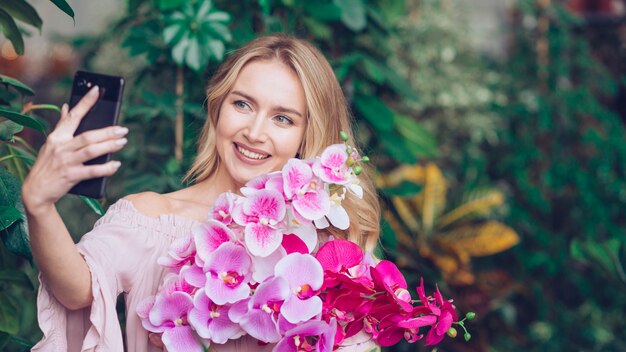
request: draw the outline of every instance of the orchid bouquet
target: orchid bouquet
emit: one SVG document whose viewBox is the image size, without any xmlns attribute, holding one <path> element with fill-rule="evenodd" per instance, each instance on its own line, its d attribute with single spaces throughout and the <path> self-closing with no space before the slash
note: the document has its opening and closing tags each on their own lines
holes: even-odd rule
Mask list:
<svg viewBox="0 0 626 352">
<path fill-rule="evenodd" d="M 394 345 L 403 339 L 414 342 L 424 337 L 427 345 L 439 344 L 446 333 L 456 336 L 455 323 L 464 329 L 463 320 L 473 318 L 470 314 L 460 322 L 450 300 L 444 300 L 438 289 L 432 297 L 426 297 L 423 283 L 416 289 L 420 300 L 412 300 L 404 278 L 392 261 L 378 261 L 353 242 L 330 238 L 319 246 L 317 230 L 332 226 L 344 230 L 348 228 L 350 220 L 342 204 L 348 191 L 362 199 L 358 176 L 367 157 L 359 155 L 356 149 L 343 143 L 328 146 L 320 156 L 310 160 L 290 159 L 280 171 L 258 177 L 250 181 L 240 190 L 241 194 L 224 193 L 219 196 L 205 222 L 193 228 L 190 234 L 173 242 L 167 257 L 160 258 L 158 263 L 170 269 L 157 295 L 145 298 L 136 310 L 148 332 L 162 333 L 162 340 L 168 351 L 203 351 L 212 344 L 222 344 L 249 334 L 261 344 L 275 344 L 272 351 L 334 351 L 347 339 L 359 333 L 369 334 L 374 342 L 382 346 Z M 347 135 L 342 132 L 342 139 L 347 142 Z"/>
</svg>

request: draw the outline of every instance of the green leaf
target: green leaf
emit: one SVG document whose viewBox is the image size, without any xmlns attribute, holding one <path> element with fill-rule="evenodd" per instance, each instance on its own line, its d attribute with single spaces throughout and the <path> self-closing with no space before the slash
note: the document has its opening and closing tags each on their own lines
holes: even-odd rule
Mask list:
<svg viewBox="0 0 626 352">
<path fill-rule="evenodd" d="M 350 29 L 354 31 L 359 31 L 365 28 L 366 24 L 365 6 L 362 0 L 333 0 L 334 4 L 341 9 L 341 21 Z"/>
<path fill-rule="evenodd" d="M 184 4 L 185 4 L 186 0 L 158 0 L 158 5 L 161 10 L 171 10 L 175 8 L 179 7 Z"/>
<path fill-rule="evenodd" d="M 65 13 L 73 19 L 74 19 L 74 12 L 70 5 L 64 0 L 50 0 L 54 5 Z"/>
<path fill-rule="evenodd" d="M 2 29 L 2 31 L 6 37 L 12 44 L 15 50 L 18 55 L 24 55 L 24 44 L 21 32 L 20 31 L 12 17 L 8 13 L 1 9 L 0 10 L 0 26 Z"/>
<path fill-rule="evenodd" d="M 30 108 L 31 111 L 38 110 L 51 110 L 55 111 L 59 113 L 61 112 L 61 110 L 57 105 L 51 104 L 34 104 L 36 105 L 31 105 Z"/>
<path fill-rule="evenodd" d="M 412 182 L 406 181 L 402 181 L 401 183 L 395 186 L 382 188 L 381 190 L 385 195 L 390 196 L 398 196 L 407 197 L 416 195 L 423 190 L 423 185 L 419 185 Z"/>
<path fill-rule="evenodd" d="M 34 8 L 24 0 L 6 0 L 1 2 L 0 3 L 0 8 L 16 19 L 20 20 L 37 28 L 41 31 L 42 21 L 40 17 Z"/>
<path fill-rule="evenodd" d="M 13 87 L 14 88 L 23 95 L 28 95 L 30 96 L 34 95 L 34 91 L 29 87 L 23 83 L 11 77 L 6 76 L 4 75 L 0 75 L 0 83 L 2 83 Z"/>
<path fill-rule="evenodd" d="M 187 35 L 185 35 L 172 49 L 171 54 L 173 59 L 176 64 L 181 65 L 181 66 L 185 64 L 185 60 L 186 52 L 190 42 Z"/>
<path fill-rule="evenodd" d="M 17 221 L 22 220 L 22 215 L 14 206 L 0 205 L 0 231 L 2 231 L 9 227 Z"/>
<path fill-rule="evenodd" d="M 21 200 L 21 185 L 18 179 L 10 173 L 4 167 L 0 167 L 0 206 L 9 207 L 14 207 L 21 215 L 21 219 L 12 223 L 12 224 L 0 232 L 0 236 L 6 247 L 10 252 L 30 259 L 32 258 L 28 236 L 27 223 L 22 219 L 26 219 L 24 209 Z"/>
<path fill-rule="evenodd" d="M 13 141 L 13 136 L 23 130 L 23 126 L 16 123 L 12 121 L 4 121 L 0 122 L 0 140 L 5 141 Z"/>
<path fill-rule="evenodd" d="M 17 319 L 19 312 L 18 307 L 14 300 L 4 292 L 0 292 L 0 330 L 9 334 L 14 335 L 18 333 L 19 329 L 19 320 Z"/>
<path fill-rule="evenodd" d="M 16 284 L 22 287 L 32 289 L 34 288 L 33 284 L 29 278 L 24 272 L 16 270 L 10 270 L 0 270 L 0 282 L 9 282 L 13 284 Z"/>
<path fill-rule="evenodd" d="M 223 42 L 218 40 L 209 40 L 209 46 L 212 56 L 218 60 L 222 60 L 222 59 L 224 55 L 225 47 Z"/>
<path fill-rule="evenodd" d="M 202 65 L 205 61 L 202 53 L 200 44 L 196 36 L 189 41 L 189 45 L 186 52 L 185 57 L 185 63 L 191 68 L 196 71 L 200 71 L 202 69 Z"/>
<path fill-rule="evenodd" d="M 380 84 L 384 81 L 386 77 L 384 72 L 381 68 L 382 65 L 370 58 L 364 56 L 363 62 L 363 66 L 366 72 L 372 80 L 378 84 Z"/>
<path fill-rule="evenodd" d="M 101 204 L 100 203 L 97 199 L 90 198 L 83 196 L 79 196 L 84 203 L 95 213 L 100 216 L 104 215 L 104 209 L 103 209 Z"/>
<path fill-rule="evenodd" d="M 10 120 L 23 126 L 32 128 L 45 134 L 46 133 L 46 129 L 43 123 L 42 123 L 34 117 L 29 115 L 23 114 L 13 111 L 1 108 L 0 109 L 0 115 Z"/>
<path fill-rule="evenodd" d="M 416 157 L 433 157 L 437 155 L 438 151 L 436 140 L 432 134 L 411 118 L 403 115 L 396 115 L 395 118 L 397 130 L 405 139 L 408 147 L 409 147 Z"/>
<path fill-rule="evenodd" d="M 323 21 L 333 21 L 341 19 L 342 15 L 342 9 L 334 3 L 324 3 L 309 1 L 303 3 L 304 10 L 308 13 L 314 18 Z"/>
<path fill-rule="evenodd" d="M 166 44 L 170 45 L 174 45 L 184 36 L 186 28 L 185 23 L 176 22 L 164 28 L 163 33 L 163 38 Z"/>
<path fill-rule="evenodd" d="M 361 94 L 356 94 L 354 98 L 354 104 L 359 113 L 372 125 L 376 131 L 380 132 L 384 131 L 388 132 L 393 129 L 395 115 L 382 100 L 374 96 L 368 97 Z"/>
</svg>

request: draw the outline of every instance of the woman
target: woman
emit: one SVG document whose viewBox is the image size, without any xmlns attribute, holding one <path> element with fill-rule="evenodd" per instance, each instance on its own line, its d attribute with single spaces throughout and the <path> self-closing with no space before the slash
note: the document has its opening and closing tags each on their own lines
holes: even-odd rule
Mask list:
<svg viewBox="0 0 626 352">
<path fill-rule="evenodd" d="M 185 179 L 193 183 L 190 187 L 164 195 L 148 192 L 127 196 L 111 206 L 92 231 L 84 236 L 78 245 L 74 244 L 54 205 L 72 186 L 83 179 L 112 175 L 121 165 L 116 161 L 96 166 L 83 166 L 83 162 L 96 156 L 117 151 L 126 143 L 127 128 L 113 127 L 92 131 L 73 137 L 80 120 L 96 100 L 97 91 L 93 90 L 70 111 L 64 105 L 59 123 L 49 136 L 23 186 L 22 198 L 27 212 L 33 254 L 41 271 L 38 301 L 38 319 L 45 337 L 35 346 L 34 351 L 96 350 L 119 351 L 123 349 L 122 336 L 115 310 L 117 295 L 125 293 L 127 351 L 161 350 L 151 343 L 135 312 L 138 301 L 156 292 L 165 272 L 156 259 L 164 255 L 173 239 L 187 233 L 194 224 L 203 221 L 217 196 L 226 191 L 236 191 L 253 177 L 280 169 L 292 157 L 310 158 L 320 154 L 326 146 L 340 142 L 339 131 L 350 131 L 349 115 L 344 96 L 330 66 L 321 53 L 306 41 L 278 35 L 256 39 L 230 56 L 213 77 L 208 88 L 208 118 L 199 140 L 197 157 Z M 349 196 L 344 203 L 352 222 L 348 231 L 329 230 L 325 235 L 348 238 L 371 252 L 377 242 L 379 209 L 371 181 L 363 176 L 364 199 L 356 201 Z M 248 350 L 246 339 L 229 343 L 215 350 Z M 348 143 L 354 145 L 351 135 Z"/>
</svg>

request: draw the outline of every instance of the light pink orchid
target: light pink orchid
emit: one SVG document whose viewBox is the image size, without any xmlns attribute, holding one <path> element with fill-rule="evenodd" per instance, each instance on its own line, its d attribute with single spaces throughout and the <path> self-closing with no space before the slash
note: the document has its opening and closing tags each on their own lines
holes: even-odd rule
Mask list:
<svg viewBox="0 0 626 352">
<path fill-rule="evenodd" d="M 197 256 L 196 263 L 199 265 L 203 265 L 211 253 L 217 249 L 222 244 L 228 242 L 237 242 L 238 238 L 234 231 L 222 223 L 216 220 L 208 220 L 207 222 L 195 225 L 191 230 L 197 250 Z"/>
<path fill-rule="evenodd" d="M 249 296 L 250 292 L 250 288 L 248 284 L 251 274 L 251 260 L 244 247 L 230 242 L 225 242 L 209 255 L 203 268 L 207 278 L 205 287 L 205 291 L 210 300 L 219 305 L 223 305 L 229 303 L 234 303 Z"/>
<path fill-rule="evenodd" d="M 229 225 L 232 221 L 232 210 L 234 206 L 235 202 L 237 196 L 230 192 L 224 192 L 217 197 L 208 215 L 208 220 L 215 220 L 220 222 L 225 225 Z"/>
<path fill-rule="evenodd" d="M 280 171 L 276 171 L 271 173 L 262 175 L 254 178 L 246 183 L 245 186 L 240 189 L 240 191 L 245 197 L 249 196 L 259 190 L 265 189 L 274 190 L 282 193 L 283 186 L 283 182 L 282 175 Z"/>
<path fill-rule="evenodd" d="M 233 220 L 238 224 L 245 227 L 244 234 L 244 238 L 246 246 L 252 255 L 264 257 L 274 252 L 279 247 L 282 240 L 282 231 L 280 230 L 286 211 L 286 207 L 283 195 L 275 190 L 262 189 L 255 192 L 246 197 L 244 201 L 240 204 L 236 205 L 233 211 Z"/>
<path fill-rule="evenodd" d="M 197 291 L 194 297 L 194 303 L 193 307 L 189 313 L 188 320 L 199 336 L 219 344 L 225 343 L 230 339 L 235 339 L 244 335 L 245 333 L 238 324 L 231 321 L 228 317 L 228 313 L 230 309 L 230 305 L 218 305 L 210 300 L 203 289 Z"/>
<path fill-rule="evenodd" d="M 313 170 L 317 176 L 327 183 L 343 185 L 350 183 L 353 176 L 353 173 L 351 169 L 347 164 L 349 156 L 346 150 L 346 145 L 342 144 L 335 144 L 326 148 L 315 162 L 313 166 Z"/>
<path fill-rule="evenodd" d="M 157 263 L 161 265 L 169 268 L 176 273 L 185 265 L 192 263 L 196 254 L 196 250 L 195 243 L 192 236 L 182 236 L 173 241 L 168 250 L 168 255 L 157 259 Z"/>
<path fill-rule="evenodd" d="M 260 284 L 252 297 L 238 302 L 233 305 L 229 312 L 229 318 L 234 322 L 239 323 L 244 330 L 253 337 L 261 341 L 268 343 L 275 343 L 279 341 L 282 336 L 279 329 L 280 312 L 282 304 L 289 294 L 289 287 L 288 283 L 285 279 L 278 277 L 272 277 Z"/>
<path fill-rule="evenodd" d="M 310 165 L 302 160 L 296 159 L 290 159 L 283 168 L 284 194 L 290 200 L 294 210 L 302 217 L 308 220 L 315 220 L 327 215 L 330 207 L 329 200 L 329 194 L 325 187 L 323 182 L 314 175 Z"/>
<path fill-rule="evenodd" d="M 145 328 L 153 332 L 162 333 L 162 340 L 168 351 L 175 352 L 181 351 L 203 352 L 202 344 L 197 340 L 187 319 L 188 312 L 193 306 L 193 299 L 188 293 L 180 291 L 157 295 L 150 308 L 151 301 L 147 300 L 138 306 L 138 315 L 143 318 L 142 322 Z M 147 307 L 150 312 L 145 312 Z"/>
<path fill-rule="evenodd" d="M 304 352 L 308 351 L 327 352 L 332 352 L 335 338 L 335 334 L 337 330 L 337 323 L 333 318 L 329 324 L 323 321 L 308 321 L 291 329 L 285 333 L 284 338 L 277 344 L 273 350 L 275 352 Z"/>
<path fill-rule="evenodd" d="M 281 313 L 287 321 L 294 324 L 308 320 L 320 314 L 322 310 L 322 300 L 315 294 L 322 286 L 324 278 L 324 273 L 321 265 L 313 256 L 296 252 L 288 255 L 276 264 L 275 273 L 277 277 L 285 279 L 289 285 L 290 294 L 281 308 Z"/>
</svg>

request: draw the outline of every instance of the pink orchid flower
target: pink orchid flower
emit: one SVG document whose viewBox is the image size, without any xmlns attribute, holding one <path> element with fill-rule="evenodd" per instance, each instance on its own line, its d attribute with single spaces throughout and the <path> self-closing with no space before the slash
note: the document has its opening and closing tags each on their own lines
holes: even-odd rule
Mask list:
<svg viewBox="0 0 626 352">
<path fill-rule="evenodd" d="M 249 279 L 251 275 L 251 260 L 244 247 L 230 242 L 225 242 L 209 255 L 203 268 L 207 278 L 205 288 L 206 294 L 211 301 L 219 305 L 223 305 L 227 303 L 234 303 L 249 296 L 250 292 Z"/>
<path fill-rule="evenodd" d="M 291 200 L 291 203 L 296 213 L 308 220 L 316 220 L 328 214 L 329 209 L 329 195 L 322 182 L 314 175 L 310 165 L 304 161 L 297 159 L 290 159 L 283 168 L 284 193 L 287 198 Z"/>
<path fill-rule="evenodd" d="M 236 195 L 230 192 L 224 192 L 217 197 L 208 215 L 208 220 L 215 220 L 220 222 L 225 225 L 229 225 L 232 221 L 232 211 L 235 203 Z"/>
<path fill-rule="evenodd" d="M 201 344 L 196 338 L 190 325 L 187 319 L 188 313 L 193 306 L 193 299 L 188 293 L 180 291 L 176 291 L 171 293 L 166 293 L 156 296 L 148 314 L 146 314 L 146 308 L 150 306 L 150 301 L 148 300 L 138 307 L 138 313 L 142 320 L 145 328 L 153 332 L 162 333 L 162 340 L 167 349 L 172 352 L 185 351 L 202 352 L 203 348 Z"/>
<path fill-rule="evenodd" d="M 328 352 L 332 352 L 335 338 L 335 334 L 337 330 L 337 323 L 333 318 L 329 324 L 323 321 L 308 321 L 291 329 L 285 333 L 285 337 L 274 347 L 273 351 L 278 352 L 303 352 L 307 351 Z"/>
<path fill-rule="evenodd" d="M 285 301 L 281 308 L 281 313 L 287 321 L 294 324 L 311 319 L 322 312 L 322 300 L 315 294 L 322 286 L 324 278 L 324 273 L 321 265 L 313 256 L 296 252 L 288 255 L 282 259 L 276 264 L 275 271 L 275 275 L 286 280 L 289 285 L 290 294 Z"/>
<path fill-rule="evenodd" d="M 196 250 L 195 243 L 192 236 L 183 236 L 173 241 L 168 250 L 168 256 L 161 257 L 157 259 L 157 263 L 163 266 L 170 268 L 174 273 L 178 273 L 183 266 L 192 263 L 196 254 Z"/>
<path fill-rule="evenodd" d="M 317 176 L 327 183 L 343 185 L 350 183 L 353 176 L 352 170 L 348 167 L 347 162 L 349 156 L 346 150 L 346 144 L 333 144 L 325 149 L 319 158 L 315 162 L 313 166 L 313 170 Z"/>
<path fill-rule="evenodd" d="M 279 247 L 282 240 L 282 232 L 280 228 L 286 212 L 286 206 L 282 194 L 274 190 L 262 189 L 251 194 L 241 203 L 234 207 L 233 214 L 233 220 L 238 224 L 245 227 L 244 234 L 244 238 L 246 246 L 252 255 L 264 257 L 274 252 Z"/>
<path fill-rule="evenodd" d="M 254 178 L 246 183 L 245 186 L 240 189 L 241 193 L 246 197 L 247 197 L 254 193 L 258 190 L 266 189 L 273 190 L 283 193 L 283 179 L 281 171 L 277 171 L 271 173 L 262 175 Z"/>
<path fill-rule="evenodd" d="M 275 343 L 279 341 L 282 336 L 279 329 L 280 311 L 282 304 L 289 294 L 289 286 L 287 281 L 282 278 L 276 277 L 272 277 L 260 284 L 252 297 L 239 301 L 232 306 L 229 312 L 229 318 L 234 322 L 239 324 L 251 336 L 261 341 L 268 343 Z"/>
<path fill-rule="evenodd" d="M 193 226 L 191 231 L 192 233 L 197 251 L 197 256 L 196 263 L 202 266 L 209 256 L 214 251 L 222 244 L 228 242 L 237 242 L 238 238 L 235 232 L 221 222 L 214 220 L 208 220 L 207 222 Z"/>
<path fill-rule="evenodd" d="M 188 318 L 189 322 L 200 337 L 211 340 L 213 343 L 224 344 L 227 340 L 239 338 L 245 334 L 245 333 L 238 324 L 231 321 L 228 317 L 228 313 L 230 309 L 230 305 L 218 305 L 211 301 L 206 294 L 204 289 L 200 289 L 194 296 L 194 305 L 189 313 Z"/>
<path fill-rule="evenodd" d="M 386 260 L 383 260 L 375 267 L 371 269 L 372 278 L 376 288 L 385 290 L 390 297 L 406 312 L 410 312 L 414 309 L 411 303 L 411 296 L 407 289 L 407 284 L 405 278 L 394 263 Z"/>
</svg>

